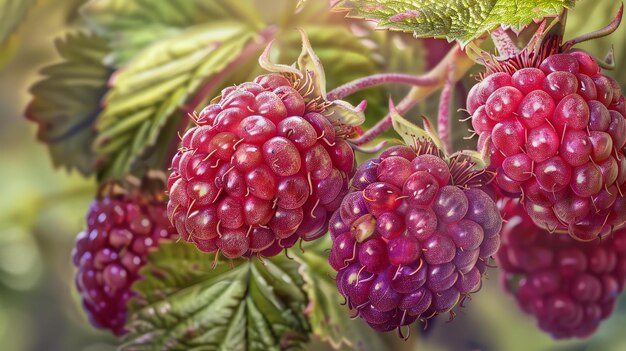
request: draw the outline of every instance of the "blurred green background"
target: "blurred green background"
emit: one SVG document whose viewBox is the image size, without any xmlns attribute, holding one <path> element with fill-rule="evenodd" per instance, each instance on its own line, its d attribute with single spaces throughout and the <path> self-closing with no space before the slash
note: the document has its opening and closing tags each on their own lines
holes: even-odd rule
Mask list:
<svg viewBox="0 0 626 351">
<path fill-rule="evenodd" d="M 74 237 L 83 227 L 83 216 L 95 190 L 95 180 L 53 169 L 45 146 L 35 141 L 35 126 L 23 119 L 23 111 L 29 99 L 28 88 L 40 78 L 37 70 L 59 59 L 52 46 L 55 38 L 76 27 L 80 19 L 76 11 L 81 1 L 41 0 L 31 7 L 17 34 L 12 36 L 0 49 L 0 351 L 58 350 L 67 351 L 82 350 L 87 351 L 114 350 L 118 342 L 106 333 L 97 331 L 90 326 L 81 310 L 73 283 L 73 268 L 69 259 Z M 501 292 L 497 271 L 492 270 L 484 287 L 457 315 L 453 323 L 446 323 L 445 317 L 433 323 L 427 332 L 420 336 L 413 335 L 414 343 L 392 342 L 389 349 L 406 348 L 434 351 L 445 350 L 584 350 L 613 351 L 626 350 L 626 334 L 622 331 L 626 323 L 626 298 L 622 298 L 612 318 L 604 323 L 596 335 L 589 340 L 557 342 L 536 329 L 533 320 L 520 312 L 513 299 Z M 581 0 L 569 19 L 570 36 L 594 30 L 607 23 L 617 7 L 617 2 L 610 0 L 595 1 Z M 611 43 L 615 45 L 617 68 L 614 73 L 622 84 L 626 83 L 626 26 L 612 36 L 584 46 L 598 56 L 603 56 Z M 310 348 L 315 350 L 319 343 L 314 343 Z"/>
</svg>

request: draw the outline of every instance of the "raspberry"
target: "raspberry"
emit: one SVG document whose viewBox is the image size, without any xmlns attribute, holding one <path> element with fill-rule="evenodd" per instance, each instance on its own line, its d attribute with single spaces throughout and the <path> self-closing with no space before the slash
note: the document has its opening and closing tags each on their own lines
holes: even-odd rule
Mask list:
<svg viewBox="0 0 626 351">
<path fill-rule="evenodd" d="M 218 251 L 228 258 L 256 255 L 271 256 L 295 244 L 297 239 L 314 240 L 326 233 L 330 214 L 338 208 L 340 199 L 347 193 L 348 180 L 353 172 L 355 161 L 352 149 L 344 139 L 346 133 L 322 114 L 324 108 L 314 103 L 306 103 L 296 84 L 279 74 L 266 74 L 258 77 L 253 81 L 224 89 L 219 101 L 204 108 L 182 139 L 181 149 L 172 162 L 172 172 L 169 179 L 169 194 L 168 215 L 183 238 L 194 243 L 203 251 Z"/>
<path fill-rule="evenodd" d="M 625 99 L 616 81 L 602 74 L 597 62 L 588 54 L 580 51 L 558 53 L 544 52 L 540 55 L 524 51 L 521 55 L 501 62 L 487 63 L 488 73 L 481 82 L 471 89 L 467 102 L 468 110 L 472 115 L 472 126 L 480 137 L 478 147 L 486 150 L 491 157 L 490 169 L 497 172 L 496 183 L 505 195 L 521 198 L 527 212 L 537 225 L 551 232 L 566 232 L 579 241 L 591 241 L 625 224 L 626 216 L 622 211 L 626 203 L 626 160 L 623 149 L 626 141 Z"/>
<path fill-rule="evenodd" d="M 566 235 L 552 234 L 535 226 L 519 205 L 513 216 L 502 229 L 502 245 L 497 255 L 497 260 L 502 269 L 501 281 L 505 289 L 515 297 L 522 310 L 536 318 L 539 328 L 549 333 L 555 338 L 586 338 L 594 333 L 602 321 L 610 316 L 615 306 L 616 300 L 623 289 L 626 276 L 626 229 L 617 230 L 610 236 L 588 242 L 577 241 Z"/>
<path fill-rule="evenodd" d="M 177 237 L 176 231 L 167 218 L 165 201 L 157 196 L 137 193 L 122 195 L 107 195 L 93 201 L 89 208 L 87 216 L 87 229 L 78 235 L 72 254 L 73 263 L 78 269 L 75 278 L 77 288 L 82 298 L 82 304 L 91 322 L 95 327 L 108 329 L 117 335 L 125 334 L 124 326 L 127 316 L 127 301 L 134 296 L 130 286 L 140 277 L 138 271 L 145 263 L 148 252 L 165 240 Z"/>
<path fill-rule="evenodd" d="M 458 304 L 459 300 L 480 289 L 486 261 L 495 253 L 499 245 L 499 233 L 502 221 L 495 202 L 483 189 L 487 172 L 473 170 L 474 164 L 458 154 L 446 161 L 432 144 L 425 142 L 414 147 L 398 146 L 387 149 L 378 158 L 367 161 L 358 168 L 351 184 L 351 192 L 346 195 L 339 208 L 331 217 L 330 230 L 333 241 L 328 263 L 338 272 L 336 279 L 339 291 L 346 298 L 349 307 L 378 331 L 389 331 L 412 323 L 418 319 L 425 321 L 436 315 L 450 311 Z"/>
</svg>

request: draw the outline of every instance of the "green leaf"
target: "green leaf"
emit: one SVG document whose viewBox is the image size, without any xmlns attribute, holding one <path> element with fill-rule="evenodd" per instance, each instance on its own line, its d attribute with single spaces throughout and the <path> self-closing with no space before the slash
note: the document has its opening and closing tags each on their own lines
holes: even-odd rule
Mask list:
<svg viewBox="0 0 626 351">
<path fill-rule="evenodd" d="M 381 28 L 411 32 L 417 37 L 427 37 L 446 38 L 450 40 L 457 40 L 464 45 L 501 25 L 518 31 L 533 21 L 548 16 L 557 15 L 565 8 L 570 8 L 574 6 L 575 0 L 477 0 L 473 1 L 461 0 L 341 0 L 335 7 L 339 10 L 347 10 L 350 17 L 367 19 L 376 21 Z"/>
<path fill-rule="evenodd" d="M 28 10 L 35 2 L 35 0 L 0 0 L 0 48 L 4 45 L 7 40 L 15 31 L 27 14 Z"/>
<path fill-rule="evenodd" d="M 99 175 L 101 179 L 118 178 L 130 172 L 139 174 L 148 168 L 163 168 L 177 141 L 176 134 L 186 124 L 186 113 L 201 107 L 223 87 L 249 80 L 261 72 L 257 63 L 258 53 L 248 48 L 259 47 L 258 54 L 265 45 L 259 38 L 257 13 L 267 17 L 268 10 L 259 6 L 248 8 L 243 3 L 218 0 L 210 2 L 194 1 L 186 2 L 179 11 L 168 11 L 171 0 L 167 0 L 152 9 L 142 9 L 147 6 L 144 2 L 124 0 L 91 0 L 82 10 L 90 25 L 109 40 L 115 54 L 128 55 L 127 59 L 113 61 L 123 66 L 112 76 L 110 91 L 103 100 L 104 109 L 98 117 L 97 130 L 99 134 L 93 144 L 100 164 L 105 165 Z M 342 20 L 340 15 L 329 13 L 327 4 L 309 3 L 302 12 L 281 23 L 281 27 L 268 25 L 276 42 L 277 62 L 295 62 L 301 47 L 301 39 L 294 27 L 299 25 L 309 34 L 314 49 L 322 61 L 328 74 L 329 87 L 333 87 L 364 74 L 372 74 L 382 70 L 419 67 L 421 56 L 410 46 L 397 45 L 399 34 L 375 32 L 357 22 Z M 365 113 L 379 119 L 386 112 L 379 109 L 377 101 L 383 102 L 390 95 L 386 87 L 378 87 L 356 95 L 349 100 L 357 104 L 367 96 L 370 106 Z M 156 35 L 137 45 L 121 39 L 141 37 L 136 31 L 152 26 L 167 28 L 167 34 Z M 360 111 L 347 111 L 354 115 L 361 115 Z M 387 60 L 381 54 L 392 57 Z"/>
<path fill-rule="evenodd" d="M 77 33 L 56 42 L 57 48 L 64 61 L 44 68 L 41 73 L 46 77 L 31 88 L 33 97 L 25 112 L 26 117 L 39 125 L 38 139 L 48 144 L 54 166 L 64 166 L 68 169 L 75 169 L 86 176 L 95 170 L 95 161 L 91 146 L 95 134 L 93 126 L 100 109 L 99 101 L 106 91 L 106 84 L 111 72 L 101 63 L 108 50 L 106 43 L 100 38 L 91 34 Z"/>
<path fill-rule="evenodd" d="M 326 251 L 332 244 L 328 235 L 306 246 L 304 253 L 295 258 L 302 263 L 300 272 L 306 283 L 305 287 L 309 297 L 309 306 L 306 311 L 314 334 L 330 344 L 335 348 L 346 347 L 363 351 L 375 351 L 388 349 L 388 345 L 383 338 L 382 334 L 375 332 L 360 318 L 352 320 L 347 307 L 341 305 L 343 299 L 337 290 L 334 277 L 336 273 L 328 264 Z"/>
<path fill-rule="evenodd" d="M 174 116 L 181 117 L 180 110 L 200 88 L 204 84 L 212 84 L 217 88 L 228 72 L 229 65 L 244 55 L 252 56 L 263 46 L 258 34 L 249 30 L 246 25 L 235 21 L 216 21 L 190 27 L 179 34 L 157 42 L 133 58 L 124 69 L 117 72 L 112 79 L 112 87 L 103 100 L 104 109 L 98 118 L 96 128 L 100 132 L 94 143 L 95 151 L 106 162 L 110 164 L 101 176 L 105 178 L 110 177 L 117 178 L 126 173 L 154 165 L 145 164 L 146 159 L 154 149 L 164 127 Z"/>
<path fill-rule="evenodd" d="M 196 0 L 179 1 L 175 0 L 147 1 L 125 0 L 90 0 L 81 9 L 81 13 L 90 27 L 109 40 L 114 51 L 107 59 L 119 65 L 127 63 L 142 50 L 157 41 L 178 35 L 186 29 L 195 25 L 214 21 L 233 20 L 249 26 L 253 30 L 259 30 L 263 25 L 254 10 L 253 0 L 232 1 L 228 0 L 214 0 L 210 1 Z"/>
<path fill-rule="evenodd" d="M 390 110 L 392 122 L 393 127 L 397 134 L 399 134 L 404 141 L 406 145 L 414 145 L 416 141 L 421 138 L 432 139 L 429 133 L 404 117 L 400 115 L 392 104 L 390 104 Z M 427 121 L 425 118 L 422 120 Z"/>
<path fill-rule="evenodd" d="M 149 350 L 284 350 L 299 349 L 301 344 L 307 341 L 310 328 L 303 312 L 307 304 L 307 297 L 303 289 L 304 282 L 298 271 L 300 264 L 281 255 L 262 262 L 260 260 L 221 262 L 212 270 L 212 256 L 198 251 L 194 245 L 183 243 L 164 244 L 151 255 L 148 264 L 140 271 L 145 278 L 133 286 L 139 297 L 131 301 L 128 326 L 129 333 L 121 349 L 126 351 Z"/>
</svg>

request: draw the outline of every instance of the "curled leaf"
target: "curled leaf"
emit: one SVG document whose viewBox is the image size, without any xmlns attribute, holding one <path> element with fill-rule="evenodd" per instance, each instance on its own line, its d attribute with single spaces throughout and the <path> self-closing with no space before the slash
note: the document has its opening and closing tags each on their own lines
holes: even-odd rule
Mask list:
<svg viewBox="0 0 626 351">
<path fill-rule="evenodd" d="M 301 71 L 296 68 L 295 65 L 291 65 L 279 64 L 271 62 L 270 57 L 271 50 L 274 40 L 272 40 L 268 44 L 259 58 L 259 65 L 265 70 L 269 72 L 276 73 L 291 73 L 296 75 L 301 78 L 304 77 Z"/>
<path fill-rule="evenodd" d="M 431 139 L 430 135 L 423 129 L 419 127 L 415 124 L 405 118 L 398 113 L 392 100 L 389 100 L 389 109 L 393 127 L 396 132 L 401 136 L 405 143 L 405 144 L 410 146 L 415 144 L 417 140 L 422 138 Z"/>
<path fill-rule="evenodd" d="M 315 97 L 319 96 L 326 101 L 326 78 L 323 66 L 319 58 L 312 49 L 309 39 L 303 29 L 299 28 L 299 31 L 301 35 L 302 43 L 302 51 L 297 61 L 298 67 L 305 77 L 310 77 L 311 81 L 311 88 L 310 92 L 311 96 Z"/>
<path fill-rule="evenodd" d="M 283 74 L 289 78 L 296 89 L 300 91 L 304 99 L 307 104 L 317 106 L 334 125 L 341 129 L 361 125 L 365 120 L 364 109 L 367 103 L 362 103 L 356 107 L 345 101 L 341 100 L 327 101 L 326 88 L 326 75 L 321 61 L 312 48 L 310 41 L 306 33 L 303 29 L 299 28 L 302 44 L 302 50 L 295 64 L 289 65 L 274 63 L 270 61 L 270 55 L 272 43 L 267 46 L 259 59 L 259 63 L 261 67 L 270 72 Z"/>
<path fill-rule="evenodd" d="M 325 116 L 334 124 L 340 124 L 352 126 L 356 126 L 360 125 L 365 121 L 365 117 L 362 105 L 356 107 L 345 101 L 341 100 L 336 100 L 331 102 L 329 106 L 325 110 Z"/>
</svg>

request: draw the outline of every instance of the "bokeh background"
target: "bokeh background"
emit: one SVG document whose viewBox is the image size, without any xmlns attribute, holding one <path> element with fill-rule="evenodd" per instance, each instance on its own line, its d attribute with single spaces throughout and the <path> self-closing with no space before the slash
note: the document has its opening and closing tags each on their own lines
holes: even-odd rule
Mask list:
<svg viewBox="0 0 626 351">
<path fill-rule="evenodd" d="M 84 213 L 95 191 L 95 180 L 61 170 L 54 170 L 45 146 L 35 140 L 36 127 L 24 119 L 23 112 L 30 98 L 29 87 L 40 78 L 38 69 L 59 59 L 53 45 L 54 39 L 77 27 L 81 20 L 77 12 L 82 0 L 39 0 L 30 9 L 14 35 L 0 47 L 0 351 L 54 350 L 71 351 L 77 350 L 92 351 L 116 350 L 117 341 L 106 333 L 91 328 L 80 307 L 74 285 L 70 254 L 75 235 L 82 229 Z M 482 290 L 457 315 L 453 323 L 446 323 L 446 317 L 434 322 L 424 334 L 415 333 L 409 342 L 397 341 L 394 334 L 389 336 L 389 349 L 440 350 L 571 350 L 626 351 L 626 297 L 622 298 L 612 318 L 603 324 L 595 336 L 586 341 L 555 341 L 535 328 L 534 321 L 520 312 L 513 299 L 501 292 L 497 270 L 492 270 Z M 580 0 L 575 11 L 570 12 L 568 36 L 573 36 L 602 27 L 610 20 L 618 5 L 614 0 Z M 615 48 L 617 67 L 613 74 L 626 88 L 626 25 L 612 36 L 583 46 L 601 58 L 613 44 Z M 444 41 L 421 46 L 440 50 L 448 46 Z M 320 344 L 314 341 L 309 348 L 317 350 Z M 421 111 L 430 109 L 425 103 Z"/>
</svg>

